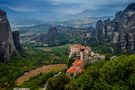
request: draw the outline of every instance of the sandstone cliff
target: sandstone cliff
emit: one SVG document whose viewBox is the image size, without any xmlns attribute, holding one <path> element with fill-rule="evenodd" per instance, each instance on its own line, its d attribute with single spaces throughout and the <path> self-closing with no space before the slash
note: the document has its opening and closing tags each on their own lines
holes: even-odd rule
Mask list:
<svg viewBox="0 0 135 90">
<path fill-rule="evenodd" d="M 58 39 L 59 35 L 58 31 L 56 27 L 50 27 L 50 29 L 49 29 L 47 34 L 44 34 L 40 36 L 40 40 L 38 40 L 45 43 L 49 45 L 47 46 L 50 46 L 57 45 L 59 40 Z"/>
<path fill-rule="evenodd" d="M 9 22 L 7 18 L 6 12 L 5 12 L 2 10 L 0 10 L 0 61 L 4 62 L 8 62 L 9 61 L 11 56 L 15 55 L 19 55 L 15 47 L 12 35 L 11 28 Z"/>
<path fill-rule="evenodd" d="M 14 43 L 16 50 L 20 53 L 18 54 L 23 55 L 24 51 L 20 43 L 20 36 L 19 38 L 20 32 L 18 31 L 13 31 L 12 34 Z"/>
<path fill-rule="evenodd" d="M 114 44 L 118 51 L 123 52 L 127 52 L 131 53 L 135 52 L 135 3 L 131 3 L 133 4 L 128 5 L 128 7 L 124 10 L 117 13 L 116 14 L 114 19 L 112 20 L 108 19 L 104 21 L 100 20 L 97 22 L 96 27 L 96 40 L 98 44 L 102 44 L 106 43 L 110 45 L 110 44 Z"/>
</svg>

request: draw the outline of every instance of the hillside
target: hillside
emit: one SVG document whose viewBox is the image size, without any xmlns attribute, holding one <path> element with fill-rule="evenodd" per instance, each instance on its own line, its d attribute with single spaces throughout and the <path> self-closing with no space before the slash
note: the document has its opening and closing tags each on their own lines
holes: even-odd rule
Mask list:
<svg viewBox="0 0 135 90">
<path fill-rule="evenodd" d="M 126 55 L 122 55 L 118 57 L 113 59 L 113 60 L 106 61 L 102 61 L 92 65 L 88 66 L 86 70 L 85 70 L 83 74 L 78 77 L 74 78 L 76 79 L 70 79 L 72 80 L 68 83 L 70 84 L 65 85 L 65 90 L 97 90 L 105 90 L 103 89 L 110 90 L 134 90 L 135 88 L 135 70 L 135 55 L 131 55 L 127 56 Z"/>
<path fill-rule="evenodd" d="M 87 0 L 81 3 L 73 3 L 77 0 L 66 1 L 60 0 L 28 0 L 28 2 L 32 2 L 27 4 L 26 1 L 22 1 L 17 4 L 18 0 L 14 0 L 17 2 L 10 2 L 2 1 L 2 7 L 14 4 L 7 8 L 12 10 L 9 12 L 5 12 L 6 8 L 0 9 L 0 90 L 52 90 L 135 90 L 135 3 L 131 3 L 124 9 L 116 13 L 115 17 L 105 16 L 101 15 L 109 12 L 114 13 L 110 11 L 118 11 L 111 7 L 110 9 L 110 4 L 104 5 L 94 5 L 95 9 L 94 11 L 88 8 L 92 2 L 86 5 Z M 63 15 L 58 16 L 58 13 L 62 14 L 62 11 L 64 14 L 73 12 L 72 9 L 76 6 L 82 6 L 82 3 L 87 7 L 78 7 L 73 13 L 83 10 L 82 12 L 67 16 L 59 21 L 46 21 L 46 23 L 38 18 L 48 17 L 53 18 L 63 16 Z M 9 21 L 7 13 L 12 13 L 20 15 L 21 18 L 17 19 L 14 23 L 15 27 L 12 27 L 12 25 Z M 23 19 L 29 15 L 33 18 L 34 14 L 36 19 Z M 39 13 L 47 15 L 47 16 L 40 17 Z M 37 13 L 36 11 L 40 6 L 40 9 Z M 30 8 L 26 7 L 30 3 Z M 70 7 L 71 11 L 66 10 Z M 91 18 L 91 15 L 96 16 Z M 96 14 L 99 12 L 100 16 Z M 114 4 L 113 2 L 107 1 Z M 97 2 L 101 4 L 103 3 Z M 36 7 L 32 7 L 36 5 Z M 95 7 L 99 6 L 98 8 Z M 106 11 L 99 11 L 104 10 Z M 49 12 L 46 14 L 44 13 Z M 7 3 L 7 5 L 4 4 Z M 26 16 L 22 17 L 24 15 Z"/>
<path fill-rule="evenodd" d="M 26 53 L 27 54 L 23 54 L 26 55 L 22 57 L 20 56 L 21 57 L 16 56 L 12 57 L 10 62 L 8 63 L 1 63 L 0 61 L 0 90 L 14 90 L 12 89 L 18 86 L 15 83 L 16 79 L 24 74 L 24 73 L 36 68 L 41 67 L 44 65 L 59 64 L 64 64 L 64 67 L 67 62 L 68 56 L 67 57 L 67 52 L 68 44 L 67 46 L 59 47 L 48 48 L 32 49 L 25 49 Z M 40 77 L 44 76 L 43 80 L 38 79 L 38 82 L 35 83 L 38 83 L 39 84 L 43 82 L 45 83 L 44 79 L 46 76 L 48 80 L 49 77 L 55 76 L 53 75 L 57 74 L 60 70 L 61 72 L 61 68 L 57 68 L 57 69 L 53 67 L 53 71 L 49 73 L 42 74 L 42 75 L 38 73 L 40 75 L 36 77 Z M 28 88 L 32 88 L 34 83 L 34 82 L 30 82 L 32 83 L 30 87 Z M 43 85 L 38 85 L 40 86 L 44 85 L 42 84 Z M 46 68 L 45 69 L 46 71 Z"/>
</svg>

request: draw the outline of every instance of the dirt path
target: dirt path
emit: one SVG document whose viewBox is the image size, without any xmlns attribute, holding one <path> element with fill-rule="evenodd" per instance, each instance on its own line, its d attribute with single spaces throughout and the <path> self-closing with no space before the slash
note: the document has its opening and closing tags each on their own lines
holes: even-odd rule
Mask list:
<svg viewBox="0 0 135 90">
<path fill-rule="evenodd" d="M 41 73 L 48 73 L 49 72 L 61 70 L 66 68 L 67 67 L 66 64 L 55 64 L 51 65 L 45 65 L 41 67 L 39 67 L 37 68 L 24 73 L 24 75 L 23 75 L 18 78 L 17 78 L 15 82 L 17 86 L 21 85 L 22 83 L 30 79 L 31 78 L 36 76 Z"/>
</svg>

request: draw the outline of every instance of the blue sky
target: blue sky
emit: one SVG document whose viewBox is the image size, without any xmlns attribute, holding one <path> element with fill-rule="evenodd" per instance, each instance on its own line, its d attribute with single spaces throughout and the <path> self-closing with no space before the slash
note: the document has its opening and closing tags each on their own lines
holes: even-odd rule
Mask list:
<svg viewBox="0 0 135 90">
<path fill-rule="evenodd" d="M 100 15 L 102 12 L 102 16 L 110 15 L 112 16 L 113 15 L 118 11 L 123 9 L 130 3 L 134 1 L 132 0 L 0 0 L 0 8 L 5 10 L 10 18 L 29 18 L 29 19 L 31 18 L 47 20 L 51 19 L 53 20 L 57 18 L 63 17 L 63 16 L 75 14 L 87 9 L 90 9 L 97 12 L 97 15 L 101 16 Z M 99 12 L 101 13 L 98 13 Z"/>
</svg>

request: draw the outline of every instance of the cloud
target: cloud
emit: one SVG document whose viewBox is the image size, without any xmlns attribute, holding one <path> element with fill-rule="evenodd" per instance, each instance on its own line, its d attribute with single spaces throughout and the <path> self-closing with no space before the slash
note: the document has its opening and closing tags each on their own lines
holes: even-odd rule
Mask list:
<svg viewBox="0 0 135 90">
<path fill-rule="evenodd" d="M 85 8 L 90 9 L 96 9 L 102 7 L 100 6 L 105 6 L 106 5 L 107 6 L 108 4 L 108 8 L 110 4 L 110 7 L 116 6 L 118 6 L 113 8 L 116 8 L 120 6 L 126 5 L 132 2 L 135 2 L 132 0 L 49 0 L 52 1 L 56 3 L 69 3 L 76 4 L 80 5 L 80 9 L 81 8 L 87 9 Z"/>
<path fill-rule="evenodd" d="M 75 14 L 87 9 L 90 9 L 98 13 L 96 14 L 98 15 L 102 14 L 103 15 L 112 15 L 116 12 L 120 10 L 122 10 L 130 3 L 134 1 L 132 0 L 0 0 L 0 8 L 4 8 L 10 14 L 15 14 L 11 16 L 18 14 L 18 16 L 22 14 L 23 12 L 23 16 L 27 16 L 32 14 L 32 17 L 43 17 L 44 19 L 45 15 L 48 19 L 51 15 L 51 17 L 61 17 L 65 15 L 70 15 Z M 16 13 L 13 13 L 14 12 Z"/>
<path fill-rule="evenodd" d="M 37 10 L 34 8 L 29 8 L 28 6 L 24 5 L 21 6 L 9 6 L 8 8 L 14 11 L 19 12 L 25 12 L 23 13 L 28 12 L 33 12 Z"/>
</svg>

